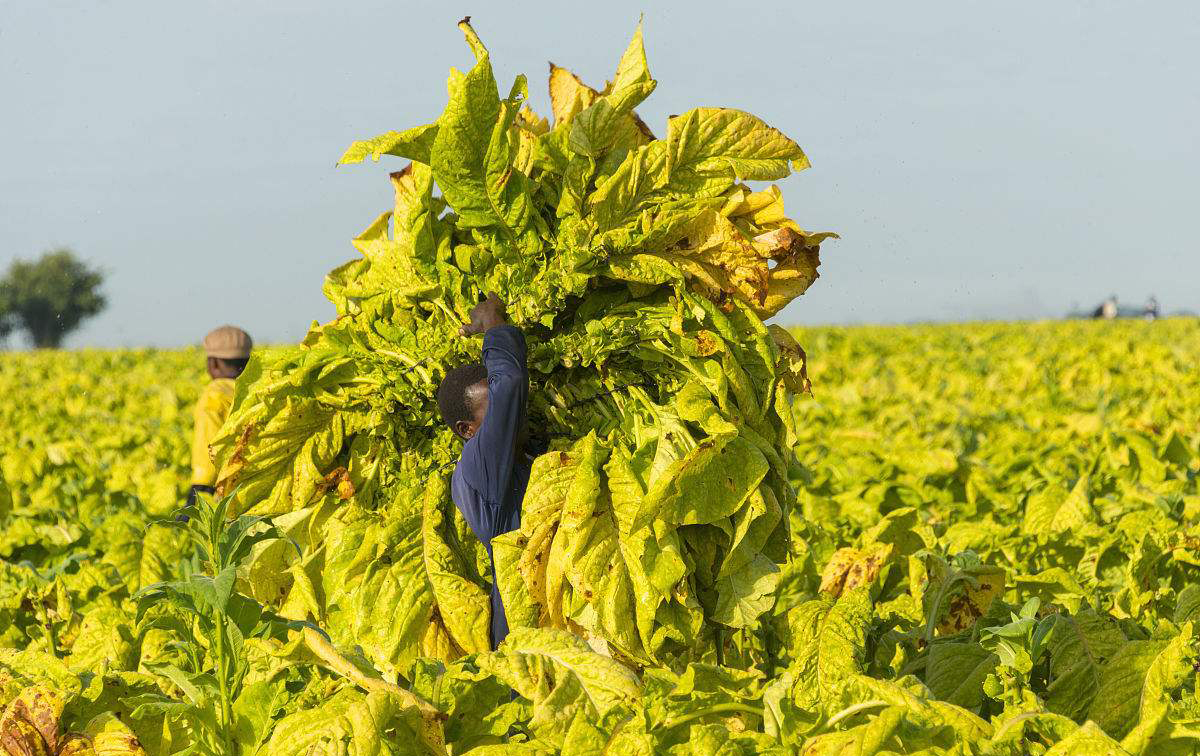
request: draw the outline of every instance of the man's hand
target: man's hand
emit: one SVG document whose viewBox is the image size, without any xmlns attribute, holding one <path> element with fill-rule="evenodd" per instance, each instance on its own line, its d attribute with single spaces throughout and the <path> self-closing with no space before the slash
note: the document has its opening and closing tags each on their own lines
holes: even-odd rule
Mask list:
<svg viewBox="0 0 1200 756">
<path fill-rule="evenodd" d="M 494 327 L 507 324 L 505 313 L 505 305 L 495 293 L 488 293 L 486 299 L 475 306 L 470 312 L 470 322 L 462 326 L 459 331 L 460 335 L 467 336 L 484 333 Z"/>
</svg>

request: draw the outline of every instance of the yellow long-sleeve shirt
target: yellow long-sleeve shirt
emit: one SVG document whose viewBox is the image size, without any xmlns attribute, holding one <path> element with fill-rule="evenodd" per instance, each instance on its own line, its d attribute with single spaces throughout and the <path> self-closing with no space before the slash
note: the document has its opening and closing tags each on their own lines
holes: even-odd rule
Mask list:
<svg viewBox="0 0 1200 756">
<path fill-rule="evenodd" d="M 204 485 L 211 486 L 215 484 L 218 472 L 209 451 L 209 445 L 228 416 L 234 397 L 235 381 L 227 378 L 214 379 L 205 387 L 195 407 L 194 416 L 195 427 L 192 448 L 192 485 Z"/>
</svg>

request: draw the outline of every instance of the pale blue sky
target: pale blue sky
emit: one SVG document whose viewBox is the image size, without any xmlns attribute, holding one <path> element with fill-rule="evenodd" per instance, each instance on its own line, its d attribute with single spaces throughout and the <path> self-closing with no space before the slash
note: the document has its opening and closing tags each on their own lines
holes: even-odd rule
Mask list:
<svg viewBox="0 0 1200 756">
<path fill-rule="evenodd" d="M 1149 2 L 763 2 L 399 2 L 34 0 L 0 1 L 0 266 L 62 243 L 109 270 L 110 308 L 70 339 L 68 345 L 177 345 L 196 341 L 212 326 L 228 320 L 245 326 L 260 341 L 292 341 L 332 311 L 319 292 L 324 273 L 355 254 L 348 241 L 391 202 L 386 173 L 400 162 L 333 168 L 349 141 L 433 120 L 444 105 L 446 71 L 472 62 L 454 22 L 467 13 L 491 49 L 500 81 L 528 72 L 536 106 L 546 112 L 546 60 L 574 69 L 590 83 L 603 84 L 644 10 L 647 53 L 659 89 L 639 111 L 660 132 L 667 115 L 700 104 L 749 109 L 803 145 L 814 167 L 783 183 L 790 213 L 807 228 L 837 230 L 845 237 L 824 249 L 821 280 L 779 319 L 807 323 L 1046 317 L 1115 292 L 1134 304 L 1155 292 L 1166 310 L 1200 307 L 1200 261 L 1194 234 L 1200 170 L 1200 4 L 1192 0 Z"/>
</svg>

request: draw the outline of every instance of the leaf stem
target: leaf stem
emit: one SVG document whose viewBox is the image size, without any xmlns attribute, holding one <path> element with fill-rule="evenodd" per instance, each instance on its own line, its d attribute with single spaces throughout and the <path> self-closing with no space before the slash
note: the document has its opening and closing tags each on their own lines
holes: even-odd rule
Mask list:
<svg viewBox="0 0 1200 756">
<path fill-rule="evenodd" d="M 949 595 L 951 589 L 959 582 L 967 582 L 970 578 L 961 572 L 954 571 L 941 585 L 932 608 L 932 612 L 927 622 L 925 636 L 926 645 L 932 643 L 937 620 L 940 614 L 943 603 Z"/>
<path fill-rule="evenodd" d="M 424 717 L 445 719 L 444 715 L 432 704 L 410 691 L 381 679 L 370 677 L 337 651 L 335 647 L 318 632 L 309 626 L 300 630 L 306 646 L 329 669 L 368 691 L 381 691 L 396 696 L 404 706 L 416 708 Z"/>
<path fill-rule="evenodd" d="M 733 702 L 731 703 L 719 704 L 668 720 L 663 726 L 667 730 L 703 717 L 724 713 L 747 713 L 762 717 L 764 712 L 761 707 L 757 707 L 746 704 Z"/>
<path fill-rule="evenodd" d="M 1005 723 L 999 730 L 995 731 L 990 740 L 991 744 L 999 742 L 1000 738 L 1004 735 L 1014 726 L 1035 718 L 1042 713 L 1041 712 L 1027 712 L 1012 718 Z"/>
<path fill-rule="evenodd" d="M 839 723 L 857 714 L 871 709 L 885 707 L 891 704 L 881 700 L 870 700 L 855 704 L 840 711 L 834 715 L 820 728 L 819 732 L 825 732 L 831 730 Z"/>
</svg>

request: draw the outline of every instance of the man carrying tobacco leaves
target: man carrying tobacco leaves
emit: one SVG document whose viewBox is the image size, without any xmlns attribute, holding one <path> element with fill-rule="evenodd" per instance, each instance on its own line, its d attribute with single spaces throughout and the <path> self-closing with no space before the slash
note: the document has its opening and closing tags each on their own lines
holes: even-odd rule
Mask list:
<svg viewBox="0 0 1200 756">
<path fill-rule="evenodd" d="M 523 332 L 506 322 L 504 303 L 494 294 L 490 294 L 470 312 L 470 322 L 460 329 L 460 336 L 483 334 L 482 362 L 465 365 L 449 371 L 437 389 L 438 408 L 443 419 L 465 443 L 450 484 L 453 501 L 488 553 L 492 573 L 490 643 L 494 650 L 509 632 L 496 578 L 492 549 L 492 538 L 520 528 L 521 505 L 530 476 L 532 460 L 526 453 L 525 417 L 529 383 L 526 365 L 526 346 Z"/>
</svg>

